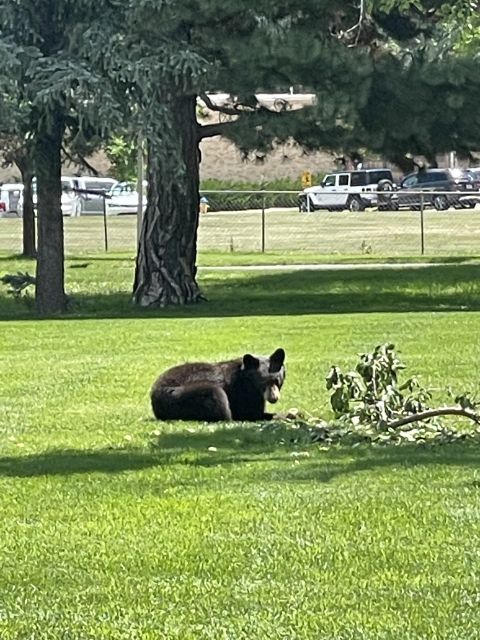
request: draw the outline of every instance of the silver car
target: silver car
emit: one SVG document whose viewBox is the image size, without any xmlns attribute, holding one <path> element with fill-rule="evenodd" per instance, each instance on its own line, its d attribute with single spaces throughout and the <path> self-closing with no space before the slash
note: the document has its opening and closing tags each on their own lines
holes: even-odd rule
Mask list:
<svg viewBox="0 0 480 640">
<path fill-rule="evenodd" d="M 71 198 L 71 211 L 70 215 L 77 216 L 92 214 L 103 214 L 105 195 L 117 181 L 112 178 L 103 178 L 84 176 L 70 178 L 70 185 L 64 187 L 64 180 L 62 177 L 62 188 Z"/>
</svg>

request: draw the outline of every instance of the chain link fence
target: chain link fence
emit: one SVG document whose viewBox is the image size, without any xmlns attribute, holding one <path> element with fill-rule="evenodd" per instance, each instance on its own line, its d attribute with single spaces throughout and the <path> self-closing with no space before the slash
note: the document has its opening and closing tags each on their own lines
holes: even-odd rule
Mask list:
<svg viewBox="0 0 480 640">
<path fill-rule="evenodd" d="M 291 253 L 357 257 L 365 254 L 382 257 L 447 256 L 471 256 L 480 254 L 480 194 L 467 194 L 460 192 L 405 192 L 398 207 L 392 199 L 391 206 L 369 207 L 359 211 L 345 210 L 344 205 L 332 205 L 327 209 L 300 211 L 298 192 L 239 191 L 213 191 L 202 193 L 198 241 L 199 251 L 235 253 L 258 252 L 279 252 L 285 254 L 285 261 Z M 135 215 L 106 216 L 87 215 L 73 218 L 64 217 L 66 255 L 77 255 L 101 252 L 117 253 L 124 252 L 134 253 L 136 248 L 137 222 Z M 13 213 L 5 213 L 0 216 L 0 252 L 4 255 L 21 253 L 22 245 L 22 220 Z M 448 208 L 437 210 L 434 205 L 434 197 L 446 196 Z"/>
</svg>

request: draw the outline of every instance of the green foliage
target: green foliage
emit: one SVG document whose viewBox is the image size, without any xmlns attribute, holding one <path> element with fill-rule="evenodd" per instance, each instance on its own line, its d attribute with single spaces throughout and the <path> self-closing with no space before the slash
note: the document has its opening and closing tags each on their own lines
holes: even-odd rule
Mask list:
<svg viewBox="0 0 480 640">
<path fill-rule="evenodd" d="M 0 278 L 0 281 L 5 285 L 10 287 L 7 291 L 8 294 L 12 295 L 15 300 L 26 299 L 30 298 L 28 288 L 36 285 L 36 279 L 27 272 L 18 271 L 16 274 L 6 274 Z"/>
<path fill-rule="evenodd" d="M 335 415 L 341 426 L 328 432 L 324 439 L 341 439 L 344 435 L 352 436 L 357 430 L 361 439 L 368 441 L 380 441 L 384 443 L 398 443 L 403 438 L 408 441 L 448 441 L 475 435 L 461 432 L 454 428 L 445 429 L 438 420 L 438 416 L 453 413 L 459 409 L 465 411 L 465 416 L 480 424 L 480 416 L 476 413 L 479 405 L 475 395 L 466 392 L 455 397 L 456 407 L 439 409 L 431 411 L 429 405 L 433 393 L 420 385 L 417 377 L 411 377 L 400 384 L 399 373 L 406 367 L 396 355 L 394 344 L 386 343 L 375 347 L 374 352 L 361 354 L 354 371 L 344 374 L 338 366 L 333 366 L 326 377 L 326 388 L 331 392 L 330 403 Z M 414 429 L 403 425 L 415 423 Z M 378 437 L 378 432 L 386 434 Z M 397 423 L 399 428 L 395 430 Z"/>
<path fill-rule="evenodd" d="M 210 211 L 235 210 L 261 209 L 263 205 L 268 208 L 273 207 L 298 207 L 298 194 L 302 189 L 300 176 L 297 180 L 289 178 L 280 178 L 275 180 L 259 182 L 248 181 L 237 182 L 233 181 L 209 179 L 201 182 L 201 195 L 205 194 L 208 198 Z M 282 191 L 294 193 L 229 193 L 227 191 Z M 216 191 L 226 191 L 227 193 L 214 193 Z"/>
<path fill-rule="evenodd" d="M 389 423 L 397 419 L 426 410 L 431 397 L 431 392 L 421 387 L 416 377 L 412 377 L 399 385 L 398 374 L 406 367 L 397 356 L 394 345 L 387 343 L 376 347 L 373 352 L 360 354 L 360 359 L 354 371 L 344 374 L 338 366 L 333 366 L 326 377 L 326 388 L 332 392 L 330 402 L 336 416 L 358 424 L 367 424 L 374 425 L 381 430 L 387 427 Z"/>
<path fill-rule="evenodd" d="M 202 180 L 200 184 L 201 191 L 218 190 L 250 190 L 293 191 L 298 191 L 302 189 L 301 176 L 297 178 L 292 178 L 284 177 L 271 180 L 244 181 L 226 180 L 222 180 L 210 178 Z M 323 174 L 312 174 L 312 184 L 319 184 L 323 178 Z"/>
<path fill-rule="evenodd" d="M 120 181 L 135 181 L 137 174 L 137 147 L 133 143 L 128 141 L 123 136 L 113 136 L 105 148 L 106 155 L 111 165 L 111 175 Z"/>
</svg>

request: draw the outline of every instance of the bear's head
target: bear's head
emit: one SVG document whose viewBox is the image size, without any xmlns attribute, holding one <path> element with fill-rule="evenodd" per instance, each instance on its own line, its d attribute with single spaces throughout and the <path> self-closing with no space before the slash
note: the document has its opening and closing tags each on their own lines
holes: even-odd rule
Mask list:
<svg viewBox="0 0 480 640">
<path fill-rule="evenodd" d="M 282 348 L 278 348 L 271 356 L 256 356 L 249 354 L 243 355 L 243 369 L 250 380 L 258 390 L 262 392 L 264 399 L 270 403 L 276 403 L 280 397 L 280 390 L 285 380 L 286 372 L 284 363 L 285 359 L 285 352 Z"/>
</svg>

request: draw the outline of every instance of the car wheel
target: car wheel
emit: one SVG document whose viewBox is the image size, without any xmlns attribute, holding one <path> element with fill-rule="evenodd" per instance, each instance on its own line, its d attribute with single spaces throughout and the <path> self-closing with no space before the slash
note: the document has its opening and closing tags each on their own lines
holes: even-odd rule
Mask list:
<svg viewBox="0 0 480 640">
<path fill-rule="evenodd" d="M 357 196 L 350 196 L 347 202 L 347 206 L 350 212 L 359 212 L 364 210 L 364 206 L 361 201 L 361 199 Z"/>
<path fill-rule="evenodd" d="M 302 198 L 299 203 L 299 211 L 302 212 L 310 212 L 314 211 L 314 206 L 312 201 L 311 198 L 307 197 L 306 198 Z"/>
<path fill-rule="evenodd" d="M 377 186 L 377 190 L 380 191 L 392 191 L 394 190 L 394 186 L 392 182 L 391 181 L 387 179 L 383 179 L 378 182 Z"/>
<path fill-rule="evenodd" d="M 433 204 L 436 210 L 447 210 L 449 207 L 449 203 L 447 197 L 444 195 L 438 195 L 433 198 Z"/>
<path fill-rule="evenodd" d="M 462 201 L 461 204 L 462 208 L 467 209 L 471 209 L 475 207 L 476 203 L 477 202 L 471 201 Z"/>
</svg>

